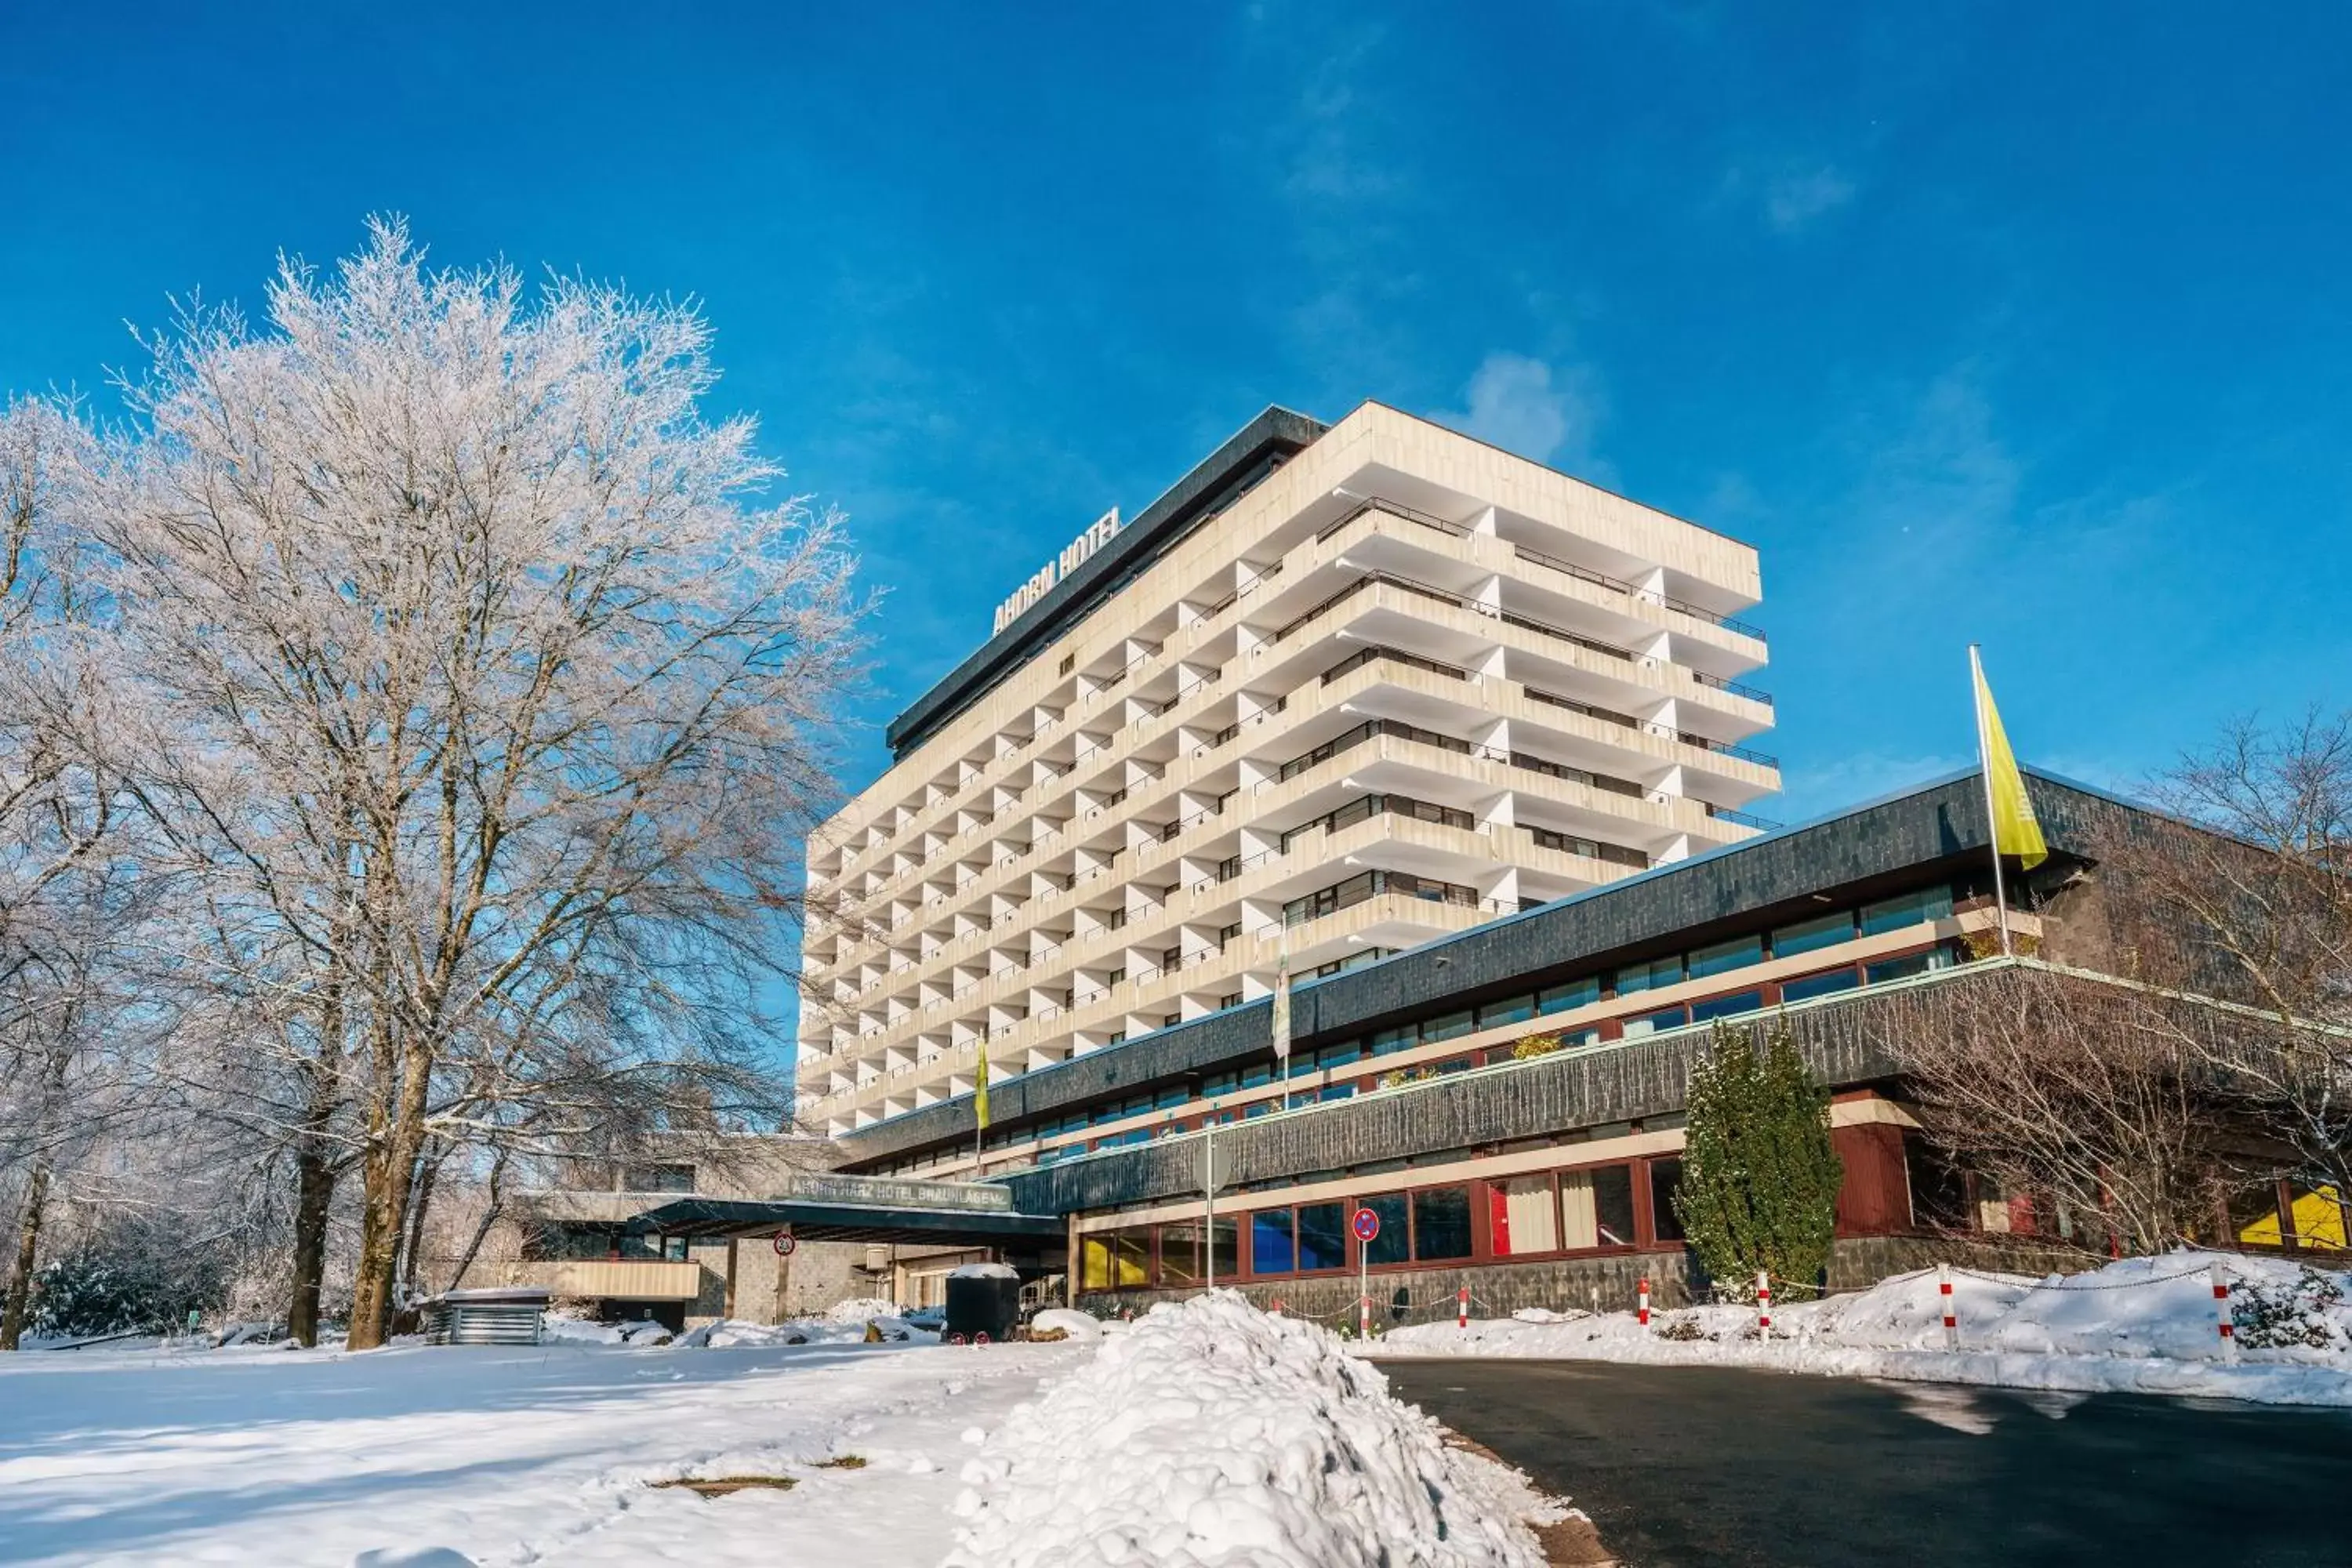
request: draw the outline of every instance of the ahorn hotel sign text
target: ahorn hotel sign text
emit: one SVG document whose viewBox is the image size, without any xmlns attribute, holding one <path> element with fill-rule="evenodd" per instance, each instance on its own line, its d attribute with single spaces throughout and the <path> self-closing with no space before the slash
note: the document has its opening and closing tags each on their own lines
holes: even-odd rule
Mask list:
<svg viewBox="0 0 2352 1568">
<path fill-rule="evenodd" d="M 1057 582 L 1068 575 L 1118 532 L 1122 525 L 1118 510 L 1115 506 L 1060 552 L 1057 560 L 1048 562 L 996 608 L 992 631 L 999 634 L 1041 599 Z"/>
</svg>

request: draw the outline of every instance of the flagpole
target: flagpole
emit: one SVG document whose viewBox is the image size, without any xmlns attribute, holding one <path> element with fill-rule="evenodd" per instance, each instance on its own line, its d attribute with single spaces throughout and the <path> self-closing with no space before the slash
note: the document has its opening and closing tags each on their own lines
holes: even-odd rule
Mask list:
<svg viewBox="0 0 2352 1568">
<path fill-rule="evenodd" d="M 1985 717 L 1985 693 L 1987 689 L 1981 668 L 1979 645 L 1971 643 L 1969 647 L 1980 773 L 1987 812 L 1988 835 L 1991 855 L 2001 954 L 2005 957 L 2013 955 L 2005 891 L 2005 883 L 2000 847 L 2000 827 L 1994 795 L 1991 763 Z"/>
</svg>

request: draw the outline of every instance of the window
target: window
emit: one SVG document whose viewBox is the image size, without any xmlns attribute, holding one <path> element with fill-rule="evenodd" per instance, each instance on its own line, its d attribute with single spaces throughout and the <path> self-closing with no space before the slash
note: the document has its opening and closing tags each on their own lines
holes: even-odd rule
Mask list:
<svg viewBox="0 0 2352 1568">
<path fill-rule="evenodd" d="M 1260 1211 L 1251 1215 L 1251 1268 L 1254 1275 L 1288 1274 L 1297 1267 L 1293 1212 L 1288 1209 Z"/>
<path fill-rule="evenodd" d="M 1615 988 L 1621 995 L 1677 984 L 1684 978 L 1682 957 L 1678 953 L 1646 963 L 1624 966 L 1617 972 Z"/>
<path fill-rule="evenodd" d="M 1930 921 L 1948 918 L 1952 913 L 1952 901 L 1948 885 L 1904 895 L 1864 906 L 1860 912 L 1862 935 L 1874 935 Z"/>
<path fill-rule="evenodd" d="M 1633 1245 L 1634 1237 L 1630 1166 L 1613 1165 L 1561 1173 L 1560 1191 L 1565 1247 L 1571 1248 Z"/>
<path fill-rule="evenodd" d="M 1536 1015 L 1536 999 L 1531 994 L 1484 1004 L 1476 1009 L 1477 1026 L 1480 1030 L 1528 1020 Z"/>
<path fill-rule="evenodd" d="M 1314 1055 L 1318 1066 L 1326 1068 L 1349 1063 L 1359 1059 L 1363 1053 L 1362 1042 L 1350 1040 L 1338 1045 L 1324 1047 Z"/>
<path fill-rule="evenodd" d="M 621 1190 L 636 1193 L 688 1194 L 694 1193 L 696 1168 L 691 1164 L 654 1164 L 626 1167 L 622 1173 Z"/>
<path fill-rule="evenodd" d="M 1678 1027 L 1685 1022 L 1685 1008 L 1676 1005 L 1623 1020 L 1621 1035 L 1628 1038 L 1645 1036 L 1664 1028 Z"/>
<path fill-rule="evenodd" d="M 1538 994 L 1538 1010 L 1546 1015 L 1588 1005 L 1601 999 L 1601 976 L 1595 975 L 1546 988 Z"/>
<path fill-rule="evenodd" d="M 1854 988 L 1859 983 L 1857 971 L 1852 964 L 1843 968 L 1784 982 L 1781 987 L 1782 1001 L 1792 1003 Z"/>
<path fill-rule="evenodd" d="M 1678 1241 L 1684 1239 L 1684 1231 L 1674 1204 L 1682 1173 L 1682 1162 L 1678 1159 L 1653 1159 L 1649 1163 L 1653 1214 L 1653 1235 L 1658 1241 Z"/>
<path fill-rule="evenodd" d="M 1081 1242 L 1081 1288 L 1092 1289 L 1112 1289 L 1139 1288 L 1149 1285 L 1152 1235 L 1150 1226 L 1088 1235 Z"/>
<path fill-rule="evenodd" d="M 1693 951 L 1689 955 L 1689 978 L 1697 979 L 1759 963 L 1763 959 L 1762 939 L 1757 935 L 1748 935 Z"/>
<path fill-rule="evenodd" d="M 1559 1248 L 1559 1215 L 1550 1176 L 1543 1175 L 1494 1182 L 1488 1184 L 1489 1228 L 1492 1249 L 1498 1256 L 1515 1256 L 1552 1251 Z"/>
<path fill-rule="evenodd" d="M 1752 990 L 1724 996 L 1707 999 L 1693 1004 L 1690 1008 L 1691 1022 L 1697 1023 L 1760 1010 L 1763 1005 L 1763 995 L 1760 990 Z"/>
<path fill-rule="evenodd" d="M 1297 1210 L 1297 1268 L 1302 1271 L 1343 1268 L 1347 1264 L 1348 1211 L 1345 1203 L 1330 1203 L 1301 1205 Z"/>
<path fill-rule="evenodd" d="M 1473 1013 L 1465 1009 L 1424 1021 L 1421 1026 L 1421 1037 L 1423 1042 L 1436 1042 L 1456 1037 L 1471 1032 L 1474 1026 Z"/>
<path fill-rule="evenodd" d="M 1370 1209 L 1380 1220 L 1380 1231 L 1375 1239 L 1365 1247 L 1366 1261 L 1371 1266 L 1404 1263 L 1411 1258 L 1406 1197 L 1401 1194 L 1391 1194 L 1364 1199 L 1360 1206 Z"/>
<path fill-rule="evenodd" d="M 1875 984 L 1907 978 L 1948 967 L 1951 962 L 1948 953 L 1940 948 L 1876 962 L 1864 966 L 1865 984 Z"/>
<path fill-rule="evenodd" d="M 1850 910 L 1840 911 L 1775 929 L 1769 937 L 1773 957 L 1789 957 L 1852 940 L 1854 933 L 1854 915 Z"/>
<path fill-rule="evenodd" d="M 1433 1261 L 1470 1258 L 1473 1252 L 1468 1191 L 1464 1186 L 1425 1189 L 1412 1194 L 1414 1255 L 1419 1261 Z"/>
<path fill-rule="evenodd" d="M 1371 1049 L 1374 1055 L 1387 1054 L 1408 1047 L 1417 1043 L 1417 1030 L 1411 1025 L 1377 1031 L 1370 1038 Z"/>
</svg>

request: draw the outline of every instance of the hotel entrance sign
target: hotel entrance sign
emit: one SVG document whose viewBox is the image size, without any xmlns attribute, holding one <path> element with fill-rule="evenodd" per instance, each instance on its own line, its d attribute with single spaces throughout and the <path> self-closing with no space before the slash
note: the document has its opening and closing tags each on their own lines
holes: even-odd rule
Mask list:
<svg viewBox="0 0 2352 1568">
<path fill-rule="evenodd" d="M 996 608 L 992 631 L 999 634 L 1026 612 L 1059 581 L 1066 577 L 1118 533 L 1123 526 L 1118 508 L 1114 507 L 1063 549 L 1056 558 L 1046 563 Z"/>
</svg>

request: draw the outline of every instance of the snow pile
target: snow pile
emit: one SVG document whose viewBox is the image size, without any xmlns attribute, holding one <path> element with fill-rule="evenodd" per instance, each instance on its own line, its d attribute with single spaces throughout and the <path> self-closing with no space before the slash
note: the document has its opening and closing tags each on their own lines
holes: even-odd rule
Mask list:
<svg viewBox="0 0 2352 1568">
<path fill-rule="evenodd" d="M 883 1297 L 847 1299 L 835 1303 L 821 1315 L 826 1321 L 838 1323 L 853 1322 L 861 1325 L 869 1320 L 879 1318 L 897 1318 L 901 1310 L 896 1302 Z"/>
<path fill-rule="evenodd" d="M 1072 1340 L 1094 1341 L 1103 1338 L 1105 1326 L 1101 1321 L 1085 1312 L 1065 1308 L 1054 1308 L 1038 1311 L 1029 1322 L 1031 1335 L 1058 1331 Z"/>
<path fill-rule="evenodd" d="M 965 1468 L 956 1512 L 969 1521 L 946 1568 L 1075 1568 L 1075 1564 L 1170 1568 L 1319 1568 L 1381 1563 L 1390 1568 L 1541 1568 L 1545 1558 L 1522 1519 L 1549 1512 L 1516 1473 L 1442 1445 L 1435 1422 L 1389 1396 L 1381 1373 L 1346 1355 L 1334 1335 L 1301 1321 L 1261 1314 L 1230 1290 L 1159 1306 L 1034 1403 L 1019 1407 L 997 1435 L 966 1434 L 983 1449 Z"/>
<path fill-rule="evenodd" d="M 1417 1325 L 1381 1337 L 1372 1353 L 1468 1355 L 1770 1366 L 1792 1371 L 2072 1390 L 2192 1394 L 2287 1404 L 2352 1405 L 2352 1279 L 2280 1259 L 2187 1251 L 2122 1261 L 2074 1276 L 2029 1277 L 1953 1271 L 1959 1350 L 1945 1349 L 1937 1277 L 1933 1270 L 1890 1279 L 1866 1291 L 1815 1302 L 1776 1300 L 1771 1341 L 1759 1341 L 1753 1307 L 1731 1304 L 1656 1311 L 1646 1333 L 1630 1311 L 1596 1315 L 1522 1310 L 1513 1320 Z M 2233 1358 L 2221 1338 L 2208 1267 L 2220 1260 L 2231 1287 L 2238 1345 Z"/>
<path fill-rule="evenodd" d="M 712 1349 L 770 1348 L 807 1344 L 835 1345 L 865 1342 L 870 1322 L 888 1342 L 935 1343 L 939 1336 L 933 1331 L 915 1328 L 896 1316 L 875 1315 L 856 1318 L 796 1320 L 772 1325 L 722 1319 L 699 1326 L 678 1337 L 676 1342 L 680 1349 Z"/>
</svg>

